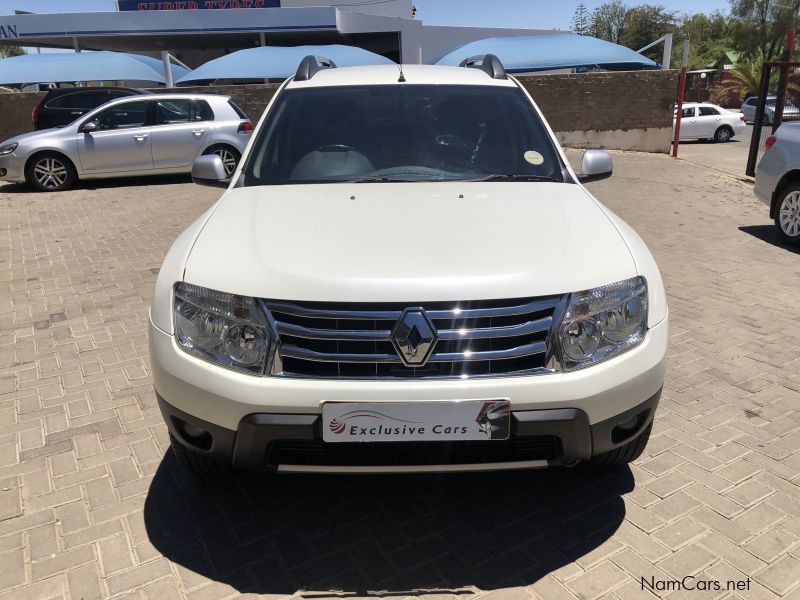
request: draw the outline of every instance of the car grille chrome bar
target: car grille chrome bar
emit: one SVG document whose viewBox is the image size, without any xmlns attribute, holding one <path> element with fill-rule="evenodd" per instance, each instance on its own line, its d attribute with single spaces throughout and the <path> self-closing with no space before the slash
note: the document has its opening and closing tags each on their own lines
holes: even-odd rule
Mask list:
<svg viewBox="0 0 800 600">
<path fill-rule="evenodd" d="M 560 322 L 566 302 L 566 295 L 543 298 L 457 302 L 406 303 L 382 304 L 262 301 L 277 338 L 272 376 L 343 379 L 389 379 L 454 378 L 511 375 L 552 372 L 555 361 L 551 342 L 553 329 Z M 436 340 L 425 363 L 414 365 L 405 364 L 391 338 L 406 308 L 423 309 L 436 331 Z"/>
</svg>

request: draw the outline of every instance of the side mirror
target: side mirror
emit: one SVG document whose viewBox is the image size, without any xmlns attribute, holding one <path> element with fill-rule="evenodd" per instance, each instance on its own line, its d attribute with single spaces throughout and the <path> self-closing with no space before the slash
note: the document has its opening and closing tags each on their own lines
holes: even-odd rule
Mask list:
<svg viewBox="0 0 800 600">
<path fill-rule="evenodd" d="M 191 174 L 193 182 L 200 185 L 205 185 L 215 187 L 228 187 L 230 181 L 227 178 L 224 165 L 220 157 L 215 154 L 210 154 L 197 157 L 192 166 Z"/>
<path fill-rule="evenodd" d="M 87 121 L 87 122 L 83 124 L 81 128 L 81 132 L 86 133 L 91 133 L 97 130 L 98 127 L 96 122 L 92 121 Z"/>
<path fill-rule="evenodd" d="M 611 176 L 613 172 L 613 162 L 611 156 L 605 151 L 594 149 L 589 149 L 583 153 L 581 171 L 578 175 L 578 178 L 581 183 L 585 183 L 605 179 Z"/>
</svg>

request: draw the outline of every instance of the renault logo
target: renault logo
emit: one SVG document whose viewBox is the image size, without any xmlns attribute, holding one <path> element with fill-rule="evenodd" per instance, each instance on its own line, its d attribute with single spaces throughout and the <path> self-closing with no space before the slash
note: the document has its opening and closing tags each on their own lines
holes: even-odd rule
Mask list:
<svg viewBox="0 0 800 600">
<path fill-rule="evenodd" d="M 406 366 L 414 367 L 424 365 L 429 357 L 438 338 L 436 330 L 423 308 L 406 308 L 392 331 L 392 342 L 401 359 Z"/>
</svg>

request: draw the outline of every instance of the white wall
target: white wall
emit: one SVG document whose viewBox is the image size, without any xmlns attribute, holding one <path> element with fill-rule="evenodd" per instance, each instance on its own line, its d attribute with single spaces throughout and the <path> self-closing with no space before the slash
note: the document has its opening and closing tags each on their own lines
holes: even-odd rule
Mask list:
<svg viewBox="0 0 800 600">
<path fill-rule="evenodd" d="M 412 16 L 412 0 L 391 0 L 374 4 L 367 4 L 365 0 L 356 1 L 352 0 L 331 0 L 327 1 L 321 0 L 281 0 L 281 7 L 285 8 L 298 7 L 313 7 L 328 6 L 337 7 L 343 11 L 354 12 L 384 16 L 406 18 L 410 19 Z"/>
</svg>

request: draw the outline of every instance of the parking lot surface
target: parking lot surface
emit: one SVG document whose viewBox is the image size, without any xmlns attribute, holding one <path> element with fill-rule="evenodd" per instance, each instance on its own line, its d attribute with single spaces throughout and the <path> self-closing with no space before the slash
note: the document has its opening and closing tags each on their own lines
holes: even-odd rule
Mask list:
<svg viewBox="0 0 800 600">
<path fill-rule="evenodd" d="M 149 377 L 146 324 L 152 289 L 161 259 L 178 233 L 211 204 L 221 191 L 192 185 L 184 179 L 102 183 L 60 194 L 34 194 L 13 186 L 0 187 L 0 599 L 125 597 L 215 599 L 247 594 L 320 596 L 385 594 L 434 598 L 654 598 L 647 585 L 666 598 L 800 598 L 800 359 L 796 308 L 800 305 L 800 254 L 779 244 L 765 209 L 740 180 L 665 156 L 615 153 L 615 177 L 591 186 L 598 197 L 636 228 L 652 250 L 662 270 L 671 306 L 671 340 L 668 379 L 646 454 L 631 467 L 611 472 L 576 469 L 449 476 L 356 477 L 239 475 L 208 482 L 194 478 L 174 462 Z M 692 582 L 719 581 L 722 590 L 680 590 L 674 580 Z"/>
<path fill-rule="evenodd" d="M 726 143 L 717 143 L 705 140 L 685 140 L 680 142 L 679 151 L 679 158 L 691 163 L 742 178 L 746 177 L 745 173 L 753 129 L 753 125 L 747 125 L 745 132 L 740 136 L 736 136 Z M 765 131 L 761 137 L 763 138 L 769 134 Z"/>
</svg>

